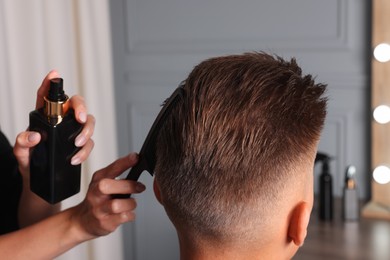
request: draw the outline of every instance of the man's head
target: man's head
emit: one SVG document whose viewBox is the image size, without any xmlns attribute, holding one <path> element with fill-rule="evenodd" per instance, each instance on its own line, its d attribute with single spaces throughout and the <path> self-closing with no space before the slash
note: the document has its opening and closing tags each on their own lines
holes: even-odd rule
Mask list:
<svg viewBox="0 0 390 260">
<path fill-rule="evenodd" d="M 312 205 L 313 188 L 312 171 L 317 146 L 326 115 L 326 98 L 322 97 L 326 85 L 316 84 L 310 75 L 303 76 L 300 68 L 294 59 L 289 61 L 263 53 L 249 53 L 241 55 L 234 55 L 209 59 L 196 66 L 186 79 L 183 93 L 160 130 L 157 145 L 157 158 L 155 188 L 157 197 L 164 206 L 168 215 L 178 231 L 180 240 L 188 238 L 198 247 L 205 243 L 210 247 L 226 245 L 239 248 L 259 247 L 274 244 L 276 238 L 284 237 L 283 245 L 302 244 L 305 234 Z M 292 255 L 297 249 L 291 248 Z"/>
</svg>

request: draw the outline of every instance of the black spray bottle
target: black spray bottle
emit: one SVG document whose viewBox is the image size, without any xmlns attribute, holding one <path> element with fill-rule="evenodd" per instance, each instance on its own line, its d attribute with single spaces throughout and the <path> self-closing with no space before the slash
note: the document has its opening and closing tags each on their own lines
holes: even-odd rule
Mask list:
<svg viewBox="0 0 390 260">
<path fill-rule="evenodd" d="M 68 96 L 63 92 L 63 78 L 50 79 L 50 88 L 47 97 L 44 98 L 44 107 L 31 112 L 29 130 L 41 133 L 41 142 L 33 149 L 30 161 L 30 184 L 31 190 L 49 203 L 54 204 L 67 198 L 79 192 L 80 190 L 81 165 L 71 165 L 71 158 L 80 150 L 74 144 L 76 136 L 82 131 L 82 125 L 77 122 L 74 116 L 74 111 L 69 108 Z"/>
<path fill-rule="evenodd" d="M 323 153 L 318 153 L 315 160 L 316 164 L 318 161 L 322 162 L 322 171 L 319 177 L 319 219 L 326 221 L 331 221 L 333 218 L 333 196 L 332 177 L 329 170 L 329 163 L 332 158 Z"/>
</svg>

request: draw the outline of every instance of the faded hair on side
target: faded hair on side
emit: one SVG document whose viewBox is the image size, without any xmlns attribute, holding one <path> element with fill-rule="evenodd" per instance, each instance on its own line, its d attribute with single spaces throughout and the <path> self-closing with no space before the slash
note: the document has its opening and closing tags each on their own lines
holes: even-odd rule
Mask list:
<svg viewBox="0 0 390 260">
<path fill-rule="evenodd" d="M 254 223 L 253 216 L 260 218 L 265 217 L 257 215 L 260 207 L 267 207 L 275 201 L 285 180 L 294 177 L 291 170 L 296 162 L 312 158 L 313 148 L 318 142 L 325 121 L 327 98 L 323 96 L 327 85 L 316 83 L 311 75 L 304 75 L 294 59 L 287 61 L 280 57 L 259 52 L 213 58 L 203 61 L 192 70 L 185 82 L 184 94 L 178 101 L 160 130 L 157 145 L 157 163 L 155 172 L 167 213 L 174 224 L 186 227 L 199 235 L 217 239 L 229 239 L 240 234 L 240 230 L 249 229 L 248 223 Z"/>
</svg>

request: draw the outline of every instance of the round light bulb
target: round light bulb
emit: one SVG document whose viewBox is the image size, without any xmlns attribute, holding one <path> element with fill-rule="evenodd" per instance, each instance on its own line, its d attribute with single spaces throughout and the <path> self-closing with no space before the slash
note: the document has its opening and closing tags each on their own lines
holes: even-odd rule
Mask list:
<svg viewBox="0 0 390 260">
<path fill-rule="evenodd" d="M 377 183 L 382 184 L 386 184 L 390 182 L 390 168 L 386 166 L 382 165 L 377 167 L 376 167 L 373 172 L 373 178 Z"/>
<path fill-rule="evenodd" d="M 390 60 L 390 45 L 386 43 L 382 43 L 378 45 L 374 48 L 374 50 L 373 54 L 376 60 L 380 62 L 386 62 Z"/>
<path fill-rule="evenodd" d="M 386 105 L 381 105 L 377 107 L 376 107 L 373 112 L 373 116 L 376 122 L 380 123 L 381 124 L 385 124 L 390 122 L 390 107 Z"/>
</svg>

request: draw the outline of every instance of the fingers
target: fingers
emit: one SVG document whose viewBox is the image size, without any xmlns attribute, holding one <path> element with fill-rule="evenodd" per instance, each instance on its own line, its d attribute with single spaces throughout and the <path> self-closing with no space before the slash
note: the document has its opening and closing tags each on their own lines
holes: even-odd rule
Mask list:
<svg viewBox="0 0 390 260">
<path fill-rule="evenodd" d="M 18 160 L 19 166 L 23 169 L 29 166 L 29 164 L 30 148 L 38 144 L 41 139 L 41 135 L 37 132 L 28 131 L 18 134 L 13 150 L 14 154 Z"/>
<path fill-rule="evenodd" d="M 94 132 L 95 124 L 95 119 L 92 115 L 88 115 L 84 99 L 83 97 L 76 95 L 70 98 L 70 106 L 74 111 L 76 120 L 84 126 L 80 134 L 76 137 L 75 144 L 78 148 L 84 146 L 72 159 L 73 166 L 82 162 L 87 158 L 91 151 L 94 145 L 93 141 L 89 141 Z M 60 77 L 59 73 L 55 70 L 51 70 L 46 76 L 37 92 L 36 108 L 43 107 L 44 103 L 44 97 L 47 96 L 50 86 L 50 81 L 51 79 Z"/>
<path fill-rule="evenodd" d="M 138 155 L 135 153 L 130 153 L 130 154 L 115 161 L 107 167 L 100 170 L 95 173 L 93 178 L 99 180 L 104 178 L 108 178 L 113 179 L 118 176 L 126 170 L 135 165 L 138 161 Z"/>
<path fill-rule="evenodd" d="M 96 224 L 103 234 L 114 231 L 119 225 L 135 219 L 135 215 L 134 211 L 137 205 L 135 198 L 119 199 L 111 199 L 110 193 L 115 193 L 122 192 L 129 193 L 140 192 L 146 189 L 143 184 L 133 181 L 123 180 L 103 179 L 94 185 L 90 186 L 86 199 L 83 203 L 85 204 L 89 204 L 88 209 L 93 216 L 92 218 Z M 89 220 L 87 224 L 88 225 L 92 224 Z"/>
<path fill-rule="evenodd" d="M 51 70 L 47 75 L 42 82 L 41 86 L 40 87 L 37 92 L 36 109 L 43 107 L 44 103 L 44 97 L 47 96 L 50 86 L 50 81 L 51 79 L 60 77 L 59 73 L 55 70 Z M 78 95 L 76 95 L 70 98 L 70 106 L 75 110 L 75 114 L 76 120 L 80 123 L 86 123 L 87 119 L 87 111 L 85 103 L 84 98 Z"/>
<path fill-rule="evenodd" d="M 129 199 L 127 200 L 123 200 L 117 204 L 112 204 L 106 203 L 103 205 L 90 204 L 86 199 L 80 204 L 73 209 L 77 212 L 73 213 L 74 218 L 71 218 L 76 222 L 75 226 L 80 228 L 81 234 L 84 234 L 87 239 L 90 239 L 94 237 L 103 236 L 108 234 L 114 231 L 120 225 L 126 222 L 131 221 L 135 219 L 135 214 L 133 211 L 136 206 L 135 199 Z"/>
<path fill-rule="evenodd" d="M 128 212 L 123 212 L 118 214 L 112 215 L 110 216 L 109 221 L 105 221 L 101 223 L 101 226 L 108 231 L 111 232 L 115 231 L 118 226 L 124 223 L 131 221 L 135 219 L 135 213 L 132 211 L 126 211 Z"/>
<path fill-rule="evenodd" d="M 87 110 L 85 104 L 84 98 L 80 96 L 76 95 L 70 99 L 70 105 L 74 110 L 76 120 L 80 123 L 84 124 L 83 128 L 79 135 L 75 138 L 75 146 L 82 148 L 76 155 L 72 157 L 71 164 L 76 165 L 81 163 L 87 159 L 92 150 L 94 146 L 94 142 L 91 138 L 94 132 L 95 124 L 96 121 L 93 115 L 87 115 Z"/>
<path fill-rule="evenodd" d="M 94 146 L 94 142 L 91 138 L 94 132 L 95 123 L 95 119 L 92 115 L 88 115 L 87 118 L 86 122 L 82 130 L 75 140 L 75 146 L 79 147 L 83 147 L 82 148 L 77 154 L 72 157 L 71 162 L 72 165 L 77 165 L 83 162 L 87 159 L 91 152 Z"/>
<path fill-rule="evenodd" d="M 96 121 L 93 115 L 88 115 L 86 121 L 82 130 L 75 140 L 75 145 L 78 147 L 80 147 L 84 145 L 92 136 L 93 135 Z"/>
<path fill-rule="evenodd" d="M 135 199 L 131 198 L 129 199 L 117 199 L 108 201 L 104 207 L 103 206 L 103 211 L 107 214 L 119 214 L 125 212 L 132 211 L 136 208 L 137 204 Z"/>
<path fill-rule="evenodd" d="M 100 210 L 95 210 L 95 217 L 101 222 L 100 226 L 106 226 L 105 228 L 111 231 L 115 230 L 117 226 L 124 223 L 135 219 L 135 215 L 134 211 L 137 206 L 136 200 L 133 197 L 128 199 L 121 199 L 107 200 L 100 208 Z"/>
<path fill-rule="evenodd" d="M 56 78 L 60 77 L 58 72 L 55 70 L 53 70 L 49 72 L 42 82 L 41 86 L 40 87 L 37 92 L 36 107 L 36 109 L 43 107 L 44 103 L 44 97 L 47 96 L 50 86 L 50 79 Z"/>
<path fill-rule="evenodd" d="M 95 124 L 96 121 L 93 115 L 87 115 L 87 110 L 85 104 L 84 98 L 80 96 L 76 95 L 71 97 L 70 101 L 70 105 L 74 111 L 76 120 L 80 123 L 84 125 L 82 130 L 75 140 L 75 146 L 82 148 L 76 155 L 72 157 L 71 162 L 72 165 L 76 165 L 81 163 L 87 159 L 92 150 L 94 146 L 94 142 L 91 138 L 94 132 Z"/>
<path fill-rule="evenodd" d="M 83 124 L 87 122 L 87 111 L 85 103 L 84 98 L 78 95 L 77 95 L 70 97 L 70 107 L 72 107 L 74 109 L 75 113 L 75 117 L 78 122 Z"/>
<path fill-rule="evenodd" d="M 134 198 L 118 199 L 112 199 L 112 194 L 128 194 L 139 193 L 145 190 L 145 186 L 141 183 L 129 180 L 120 180 L 114 179 L 125 170 L 135 165 L 138 161 L 138 154 L 132 153 L 115 161 L 108 166 L 96 172 L 93 177 L 91 182 L 85 200 L 75 209 L 79 209 L 80 215 L 79 220 L 81 224 L 77 226 L 81 226 L 89 235 L 96 236 L 105 235 L 115 230 L 121 224 L 135 219 L 135 213 L 133 212 L 137 205 Z"/>
<path fill-rule="evenodd" d="M 135 213 L 132 211 L 127 211 L 116 214 L 103 215 L 102 217 L 96 219 L 99 221 L 99 225 L 103 232 L 102 231 L 100 235 L 105 235 L 111 232 L 115 231 L 118 226 L 124 223 L 131 221 L 135 219 Z"/>
<path fill-rule="evenodd" d="M 109 195 L 110 194 L 127 194 L 140 193 L 144 191 L 146 186 L 142 184 L 143 183 L 127 180 L 126 180 L 104 179 L 101 179 L 99 183 L 99 191 L 103 194 Z"/>
<path fill-rule="evenodd" d="M 116 214 L 111 215 L 111 221 L 113 225 L 114 228 L 112 229 L 116 230 L 114 229 L 121 224 L 131 221 L 135 219 L 135 214 L 134 212 L 130 210 L 131 211 L 127 211 Z"/>
<path fill-rule="evenodd" d="M 87 159 L 91 152 L 94 146 L 94 141 L 91 139 L 89 139 L 85 145 L 84 145 L 80 151 L 79 151 L 72 157 L 71 162 L 72 165 L 77 165 L 83 162 Z"/>
</svg>

